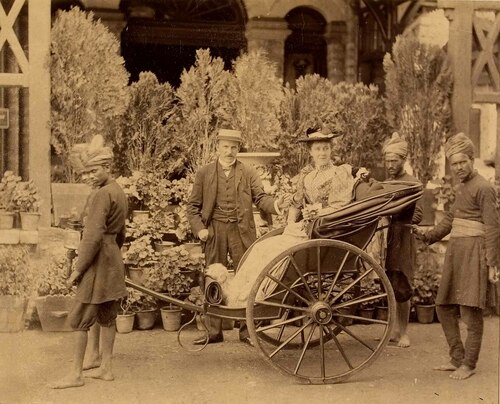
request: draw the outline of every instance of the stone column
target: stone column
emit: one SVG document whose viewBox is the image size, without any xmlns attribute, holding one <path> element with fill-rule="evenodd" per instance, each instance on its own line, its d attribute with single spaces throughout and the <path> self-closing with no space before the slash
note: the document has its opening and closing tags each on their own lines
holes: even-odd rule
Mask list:
<svg viewBox="0 0 500 404">
<path fill-rule="evenodd" d="M 29 0 L 28 17 L 29 35 L 29 177 L 34 181 L 40 192 L 43 203 L 41 207 L 41 226 L 51 226 L 50 160 L 50 129 L 49 125 L 50 115 L 50 74 L 47 62 L 49 56 L 51 21 L 51 0 Z"/>
<path fill-rule="evenodd" d="M 345 48 L 346 30 L 346 26 L 345 22 L 331 22 L 326 26 L 325 38 L 327 46 L 327 78 L 335 84 L 345 80 L 345 63 L 346 53 Z"/>
<path fill-rule="evenodd" d="M 359 19 L 356 10 L 351 7 L 346 7 L 346 19 L 345 54 L 345 81 L 352 83 L 358 82 L 358 46 L 359 24 Z"/>
<path fill-rule="evenodd" d="M 260 18 L 249 20 L 246 26 L 247 50 L 249 52 L 260 48 L 266 51 L 270 59 L 276 63 L 278 68 L 278 76 L 282 78 L 283 77 L 285 57 L 285 41 L 291 32 L 286 21 L 282 19 L 271 19 Z"/>
</svg>

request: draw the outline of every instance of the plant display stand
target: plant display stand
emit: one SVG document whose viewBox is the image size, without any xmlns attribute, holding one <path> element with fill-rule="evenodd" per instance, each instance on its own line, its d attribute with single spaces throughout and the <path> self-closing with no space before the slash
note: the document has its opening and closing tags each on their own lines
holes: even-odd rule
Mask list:
<svg viewBox="0 0 500 404">
<path fill-rule="evenodd" d="M 128 314 L 118 314 L 117 318 L 116 319 L 116 329 L 118 333 L 130 333 L 133 329 L 135 318 L 135 313 L 132 313 Z"/>
<path fill-rule="evenodd" d="M 67 321 L 67 317 L 74 301 L 73 296 L 45 296 L 36 298 L 35 303 L 43 332 L 49 332 L 72 331 L 72 330 Z"/>
<path fill-rule="evenodd" d="M 18 332 L 24 330 L 24 322 L 27 300 L 16 296 L 0 296 L 0 332 Z"/>
<path fill-rule="evenodd" d="M 416 304 L 418 305 L 415 305 L 417 315 L 417 319 L 419 323 L 426 324 L 432 323 L 434 320 L 435 305 L 422 305 Z"/>
<path fill-rule="evenodd" d="M 163 327 L 167 331 L 176 331 L 180 329 L 181 323 L 181 315 L 182 309 L 178 307 L 174 306 L 170 307 L 168 306 L 160 309 Z"/>
</svg>

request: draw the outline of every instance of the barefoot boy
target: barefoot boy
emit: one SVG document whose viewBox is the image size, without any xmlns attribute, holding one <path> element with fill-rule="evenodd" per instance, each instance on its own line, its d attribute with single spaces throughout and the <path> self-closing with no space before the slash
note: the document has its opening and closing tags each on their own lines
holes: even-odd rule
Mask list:
<svg viewBox="0 0 500 404">
<path fill-rule="evenodd" d="M 64 379 L 50 386 L 59 389 L 84 386 L 82 374 L 83 363 L 90 327 L 96 322 L 100 324 L 102 337 L 102 361 L 99 368 L 86 376 L 108 381 L 114 380 L 111 365 L 111 361 L 115 335 L 115 321 L 118 309 L 118 299 L 127 295 L 125 284 L 124 267 L 120 249 L 125 233 L 125 220 L 128 208 L 125 194 L 110 175 L 110 167 L 113 157 L 112 151 L 104 146 L 102 136 L 95 136 L 90 145 L 73 149 L 72 161 L 78 161 L 81 171 L 89 174 L 89 180 L 97 190 L 90 203 L 89 211 L 84 228 L 82 240 L 78 250 L 79 254 L 75 269 L 68 280 L 69 284 L 78 283 L 74 305 L 68 317 L 71 326 L 74 330 L 75 346 L 73 368 Z"/>
</svg>

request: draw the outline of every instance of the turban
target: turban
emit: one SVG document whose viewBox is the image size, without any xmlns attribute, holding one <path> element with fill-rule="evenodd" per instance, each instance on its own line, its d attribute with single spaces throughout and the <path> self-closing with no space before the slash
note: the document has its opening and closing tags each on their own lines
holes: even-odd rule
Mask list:
<svg viewBox="0 0 500 404">
<path fill-rule="evenodd" d="M 461 132 L 453 136 L 448 139 L 444 146 L 445 154 L 448 159 L 453 155 L 458 153 L 462 153 L 467 155 L 471 160 L 474 156 L 474 147 L 473 142 L 463 133 Z"/>
<path fill-rule="evenodd" d="M 74 170 L 80 172 L 86 168 L 93 166 L 97 166 L 109 163 L 113 160 L 113 153 L 110 147 L 104 146 L 104 138 L 100 135 L 95 135 L 89 144 L 76 144 L 71 150 L 69 157 L 70 162 Z"/>
<path fill-rule="evenodd" d="M 391 138 L 386 141 L 383 146 L 383 154 L 392 153 L 402 157 L 404 159 L 406 159 L 408 152 L 408 143 L 402 138 L 400 136 L 397 132 L 394 132 L 391 137 Z"/>
</svg>

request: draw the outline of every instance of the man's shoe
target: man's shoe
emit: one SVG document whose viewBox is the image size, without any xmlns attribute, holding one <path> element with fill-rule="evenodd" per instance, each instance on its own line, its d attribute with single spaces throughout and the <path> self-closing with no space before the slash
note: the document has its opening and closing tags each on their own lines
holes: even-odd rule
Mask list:
<svg viewBox="0 0 500 404">
<path fill-rule="evenodd" d="M 208 338 L 208 343 L 207 341 L 207 337 L 202 337 L 195 340 L 193 342 L 194 345 L 203 345 L 215 343 L 219 343 L 224 342 L 224 339 L 222 334 L 218 334 L 220 335 L 213 336 Z"/>
<path fill-rule="evenodd" d="M 250 337 L 248 336 L 244 336 L 246 337 L 240 337 L 240 342 L 242 342 L 252 347 L 254 346 L 252 342 Z"/>
</svg>

